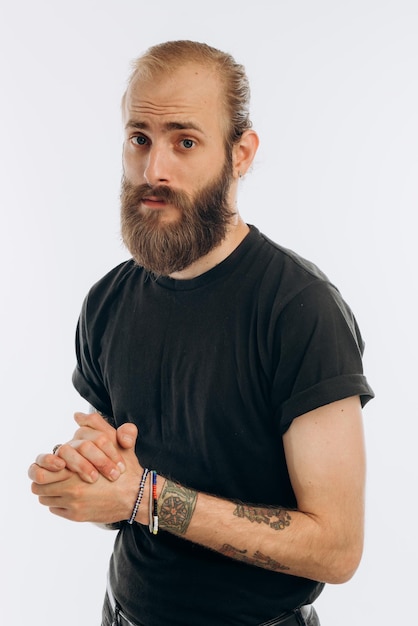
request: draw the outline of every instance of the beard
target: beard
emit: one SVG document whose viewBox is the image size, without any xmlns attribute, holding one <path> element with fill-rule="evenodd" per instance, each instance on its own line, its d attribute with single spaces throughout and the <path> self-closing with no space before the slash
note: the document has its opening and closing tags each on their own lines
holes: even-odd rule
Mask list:
<svg viewBox="0 0 418 626">
<path fill-rule="evenodd" d="M 184 269 L 219 245 L 225 238 L 230 221 L 235 212 L 228 207 L 228 195 L 232 180 L 232 166 L 231 159 L 226 158 L 222 171 L 216 179 L 200 190 L 192 197 L 180 190 L 174 190 L 167 186 L 133 185 L 123 176 L 121 188 L 121 232 L 124 243 L 137 263 L 156 276 L 166 276 Z M 158 210 L 141 213 L 139 206 L 143 198 L 151 195 L 156 196 L 175 206 L 180 212 L 180 216 L 175 222 L 166 223 L 162 220 Z"/>
</svg>

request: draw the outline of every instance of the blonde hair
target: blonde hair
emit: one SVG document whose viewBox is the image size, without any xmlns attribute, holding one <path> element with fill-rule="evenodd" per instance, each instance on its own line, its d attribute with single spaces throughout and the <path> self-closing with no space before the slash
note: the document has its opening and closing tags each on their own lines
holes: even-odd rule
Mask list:
<svg viewBox="0 0 418 626">
<path fill-rule="evenodd" d="M 239 140 L 244 131 L 252 127 L 249 115 L 250 91 L 249 83 L 244 67 L 236 62 L 230 54 L 223 52 L 204 43 L 186 40 L 166 42 L 152 46 L 142 55 L 132 62 L 132 72 L 129 78 L 128 87 L 139 76 L 149 79 L 154 77 L 158 74 L 167 72 L 177 67 L 191 63 L 197 63 L 211 67 L 217 72 L 224 88 L 224 103 L 227 113 L 226 128 L 227 126 L 226 144 L 230 147 Z"/>
</svg>

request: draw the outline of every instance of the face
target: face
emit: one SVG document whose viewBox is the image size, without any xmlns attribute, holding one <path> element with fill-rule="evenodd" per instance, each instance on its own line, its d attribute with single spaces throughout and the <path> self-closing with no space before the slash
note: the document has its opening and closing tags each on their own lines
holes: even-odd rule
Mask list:
<svg viewBox="0 0 418 626">
<path fill-rule="evenodd" d="M 124 174 L 121 193 L 121 216 L 123 240 L 136 261 L 148 270 L 159 275 L 167 275 L 185 268 L 209 252 L 223 241 L 231 218 L 234 214 L 234 200 L 231 192 L 232 172 L 232 155 L 226 152 L 222 121 L 225 115 L 221 102 L 220 85 L 215 75 L 206 68 L 192 64 L 178 69 L 173 73 L 152 80 L 136 79 L 126 94 L 124 117 L 126 134 L 123 154 Z"/>
</svg>

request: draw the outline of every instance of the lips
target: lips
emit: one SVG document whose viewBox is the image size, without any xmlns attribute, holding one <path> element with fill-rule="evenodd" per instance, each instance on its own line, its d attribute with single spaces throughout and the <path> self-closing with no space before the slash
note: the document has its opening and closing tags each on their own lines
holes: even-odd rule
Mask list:
<svg viewBox="0 0 418 626">
<path fill-rule="evenodd" d="M 142 203 L 147 206 L 153 208 L 161 208 L 166 206 L 167 204 L 166 200 L 160 197 L 156 196 L 148 196 L 142 198 Z"/>
<path fill-rule="evenodd" d="M 144 208 L 152 210 L 163 209 L 169 207 L 180 207 L 188 203 L 188 197 L 182 192 L 173 190 L 167 186 L 162 185 L 152 188 L 148 185 L 141 185 L 137 187 L 133 186 L 131 188 L 132 192 L 130 196 L 132 203 L 136 206 L 140 205 Z"/>
</svg>

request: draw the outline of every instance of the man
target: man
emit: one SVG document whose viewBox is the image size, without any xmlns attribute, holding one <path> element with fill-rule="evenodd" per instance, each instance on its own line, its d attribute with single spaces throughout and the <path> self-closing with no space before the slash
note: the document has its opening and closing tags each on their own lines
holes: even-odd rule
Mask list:
<svg viewBox="0 0 418 626">
<path fill-rule="evenodd" d="M 373 395 L 361 369 L 362 339 L 350 309 L 322 272 L 299 256 L 275 244 L 243 221 L 235 205 L 239 180 L 249 170 L 259 143 L 248 116 L 249 88 L 243 68 L 228 55 L 200 43 L 170 42 L 153 47 L 138 59 L 123 99 L 124 141 L 121 204 L 123 240 L 134 258 L 114 269 L 92 288 L 84 303 L 77 330 L 77 365 L 72 382 L 95 409 L 91 415 L 75 414 L 80 428 L 69 443 L 56 448 L 56 454 L 40 455 L 29 471 L 35 495 L 54 513 L 73 520 L 95 522 L 119 527 L 109 571 L 109 584 L 103 610 L 103 626 L 115 623 L 143 626 L 192 625 L 320 624 L 312 605 L 326 582 L 341 583 L 351 578 L 362 558 L 365 460 L 361 408 Z"/>
</svg>

